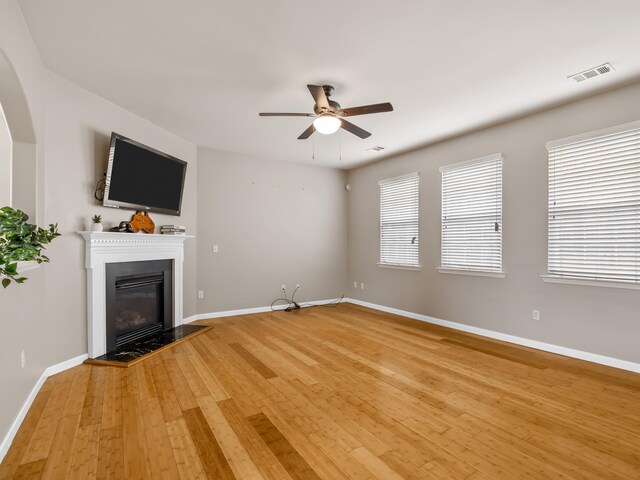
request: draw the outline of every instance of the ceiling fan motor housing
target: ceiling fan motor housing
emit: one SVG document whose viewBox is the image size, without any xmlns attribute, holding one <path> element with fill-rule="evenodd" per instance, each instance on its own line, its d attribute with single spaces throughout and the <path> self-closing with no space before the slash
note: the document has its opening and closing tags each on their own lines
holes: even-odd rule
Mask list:
<svg viewBox="0 0 640 480">
<path fill-rule="evenodd" d="M 341 108 L 339 103 L 328 98 L 334 93 L 334 87 L 330 85 L 323 85 L 322 87 L 325 94 L 330 107 L 329 111 L 324 107 L 318 107 L 318 105 L 314 105 L 314 112 L 319 115 L 324 114 L 336 114 Z"/>
<path fill-rule="evenodd" d="M 322 87 L 326 96 L 329 97 L 333 94 L 334 90 L 334 87 L 330 85 L 323 85 Z"/>
</svg>

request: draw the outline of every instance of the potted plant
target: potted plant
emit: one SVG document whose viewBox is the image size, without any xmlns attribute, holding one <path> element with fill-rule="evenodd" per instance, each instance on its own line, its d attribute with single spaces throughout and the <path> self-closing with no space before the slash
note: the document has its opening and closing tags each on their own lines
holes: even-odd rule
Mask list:
<svg viewBox="0 0 640 480">
<path fill-rule="evenodd" d="M 94 232 L 102 232 L 103 230 L 103 226 L 101 222 L 102 216 L 97 214 L 92 217 L 91 231 Z"/>
<path fill-rule="evenodd" d="M 0 273 L 1 283 L 4 288 L 8 287 L 12 282 L 21 283 L 28 279 L 19 275 L 18 262 L 34 262 L 38 263 L 49 262 L 49 258 L 42 253 L 44 246 L 60 235 L 57 230 L 57 224 L 50 224 L 48 230 L 26 222 L 29 218 L 27 214 L 20 210 L 16 210 L 10 207 L 2 207 L 0 211 Z"/>
</svg>

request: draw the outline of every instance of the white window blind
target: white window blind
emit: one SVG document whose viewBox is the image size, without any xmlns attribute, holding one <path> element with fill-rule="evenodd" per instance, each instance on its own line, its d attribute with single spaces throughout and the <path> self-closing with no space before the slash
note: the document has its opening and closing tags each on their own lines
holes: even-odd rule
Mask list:
<svg viewBox="0 0 640 480">
<path fill-rule="evenodd" d="M 548 226 L 548 274 L 554 276 L 582 279 L 639 283 L 640 237 L 640 122 L 626 125 L 563 140 L 548 143 L 549 161 Z"/>
<path fill-rule="evenodd" d="M 441 167 L 442 185 L 441 267 L 445 269 L 457 269 L 487 272 L 502 272 L 502 154 L 497 154 L 462 163 Z"/>
<path fill-rule="evenodd" d="M 419 267 L 419 173 L 413 173 L 402 176 L 379 181 L 380 193 L 380 264 L 413 267 Z"/>
</svg>

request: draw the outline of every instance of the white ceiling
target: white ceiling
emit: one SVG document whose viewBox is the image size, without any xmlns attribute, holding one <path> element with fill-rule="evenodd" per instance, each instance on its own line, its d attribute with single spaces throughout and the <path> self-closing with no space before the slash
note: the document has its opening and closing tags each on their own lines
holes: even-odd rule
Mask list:
<svg viewBox="0 0 640 480">
<path fill-rule="evenodd" d="M 47 68 L 201 146 L 276 159 L 348 168 L 501 120 L 623 83 L 640 76 L 640 0 L 631 0 L 198 0 L 20 0 L 24 15 Z M 330 136 L 315 134 L 306 142 L 295 139 L 311 123 L 309 118 L 258 118 L 258 111 L 312 112 L 313 102 L 305 84 L 334 84 L 334 98 L 344 107 L 389 101 L 396 107 L 394 112 L 353 118 L 352 122 L 374 133 L 364 141 L 346 132 Z M 566 76 L 609 61 L 616 71 L 577 85 Z M 364 151 L 375 144 L 388 148 L 380 154 Z"/>
</svg>

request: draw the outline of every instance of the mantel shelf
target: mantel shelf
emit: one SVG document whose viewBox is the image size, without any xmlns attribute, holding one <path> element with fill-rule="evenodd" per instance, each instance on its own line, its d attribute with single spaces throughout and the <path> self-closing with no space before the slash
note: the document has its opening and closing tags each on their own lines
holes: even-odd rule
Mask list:
<svg viewBox="0 0 640 480">
<path fill-rule="evenodd" d="M 175 241 L 177 239 L 181 239 L 196 238 L 192 235 L 177 235 L 155 234 L 138 233 L 118 232 L 108 232 L 78 231 L 77 233 L 84 237 L 86 239 L 101 239 L 108 240 L 121 239 L 127 241 L 138 241 L 144 239 L 158 239 Z"/>
</svg>

